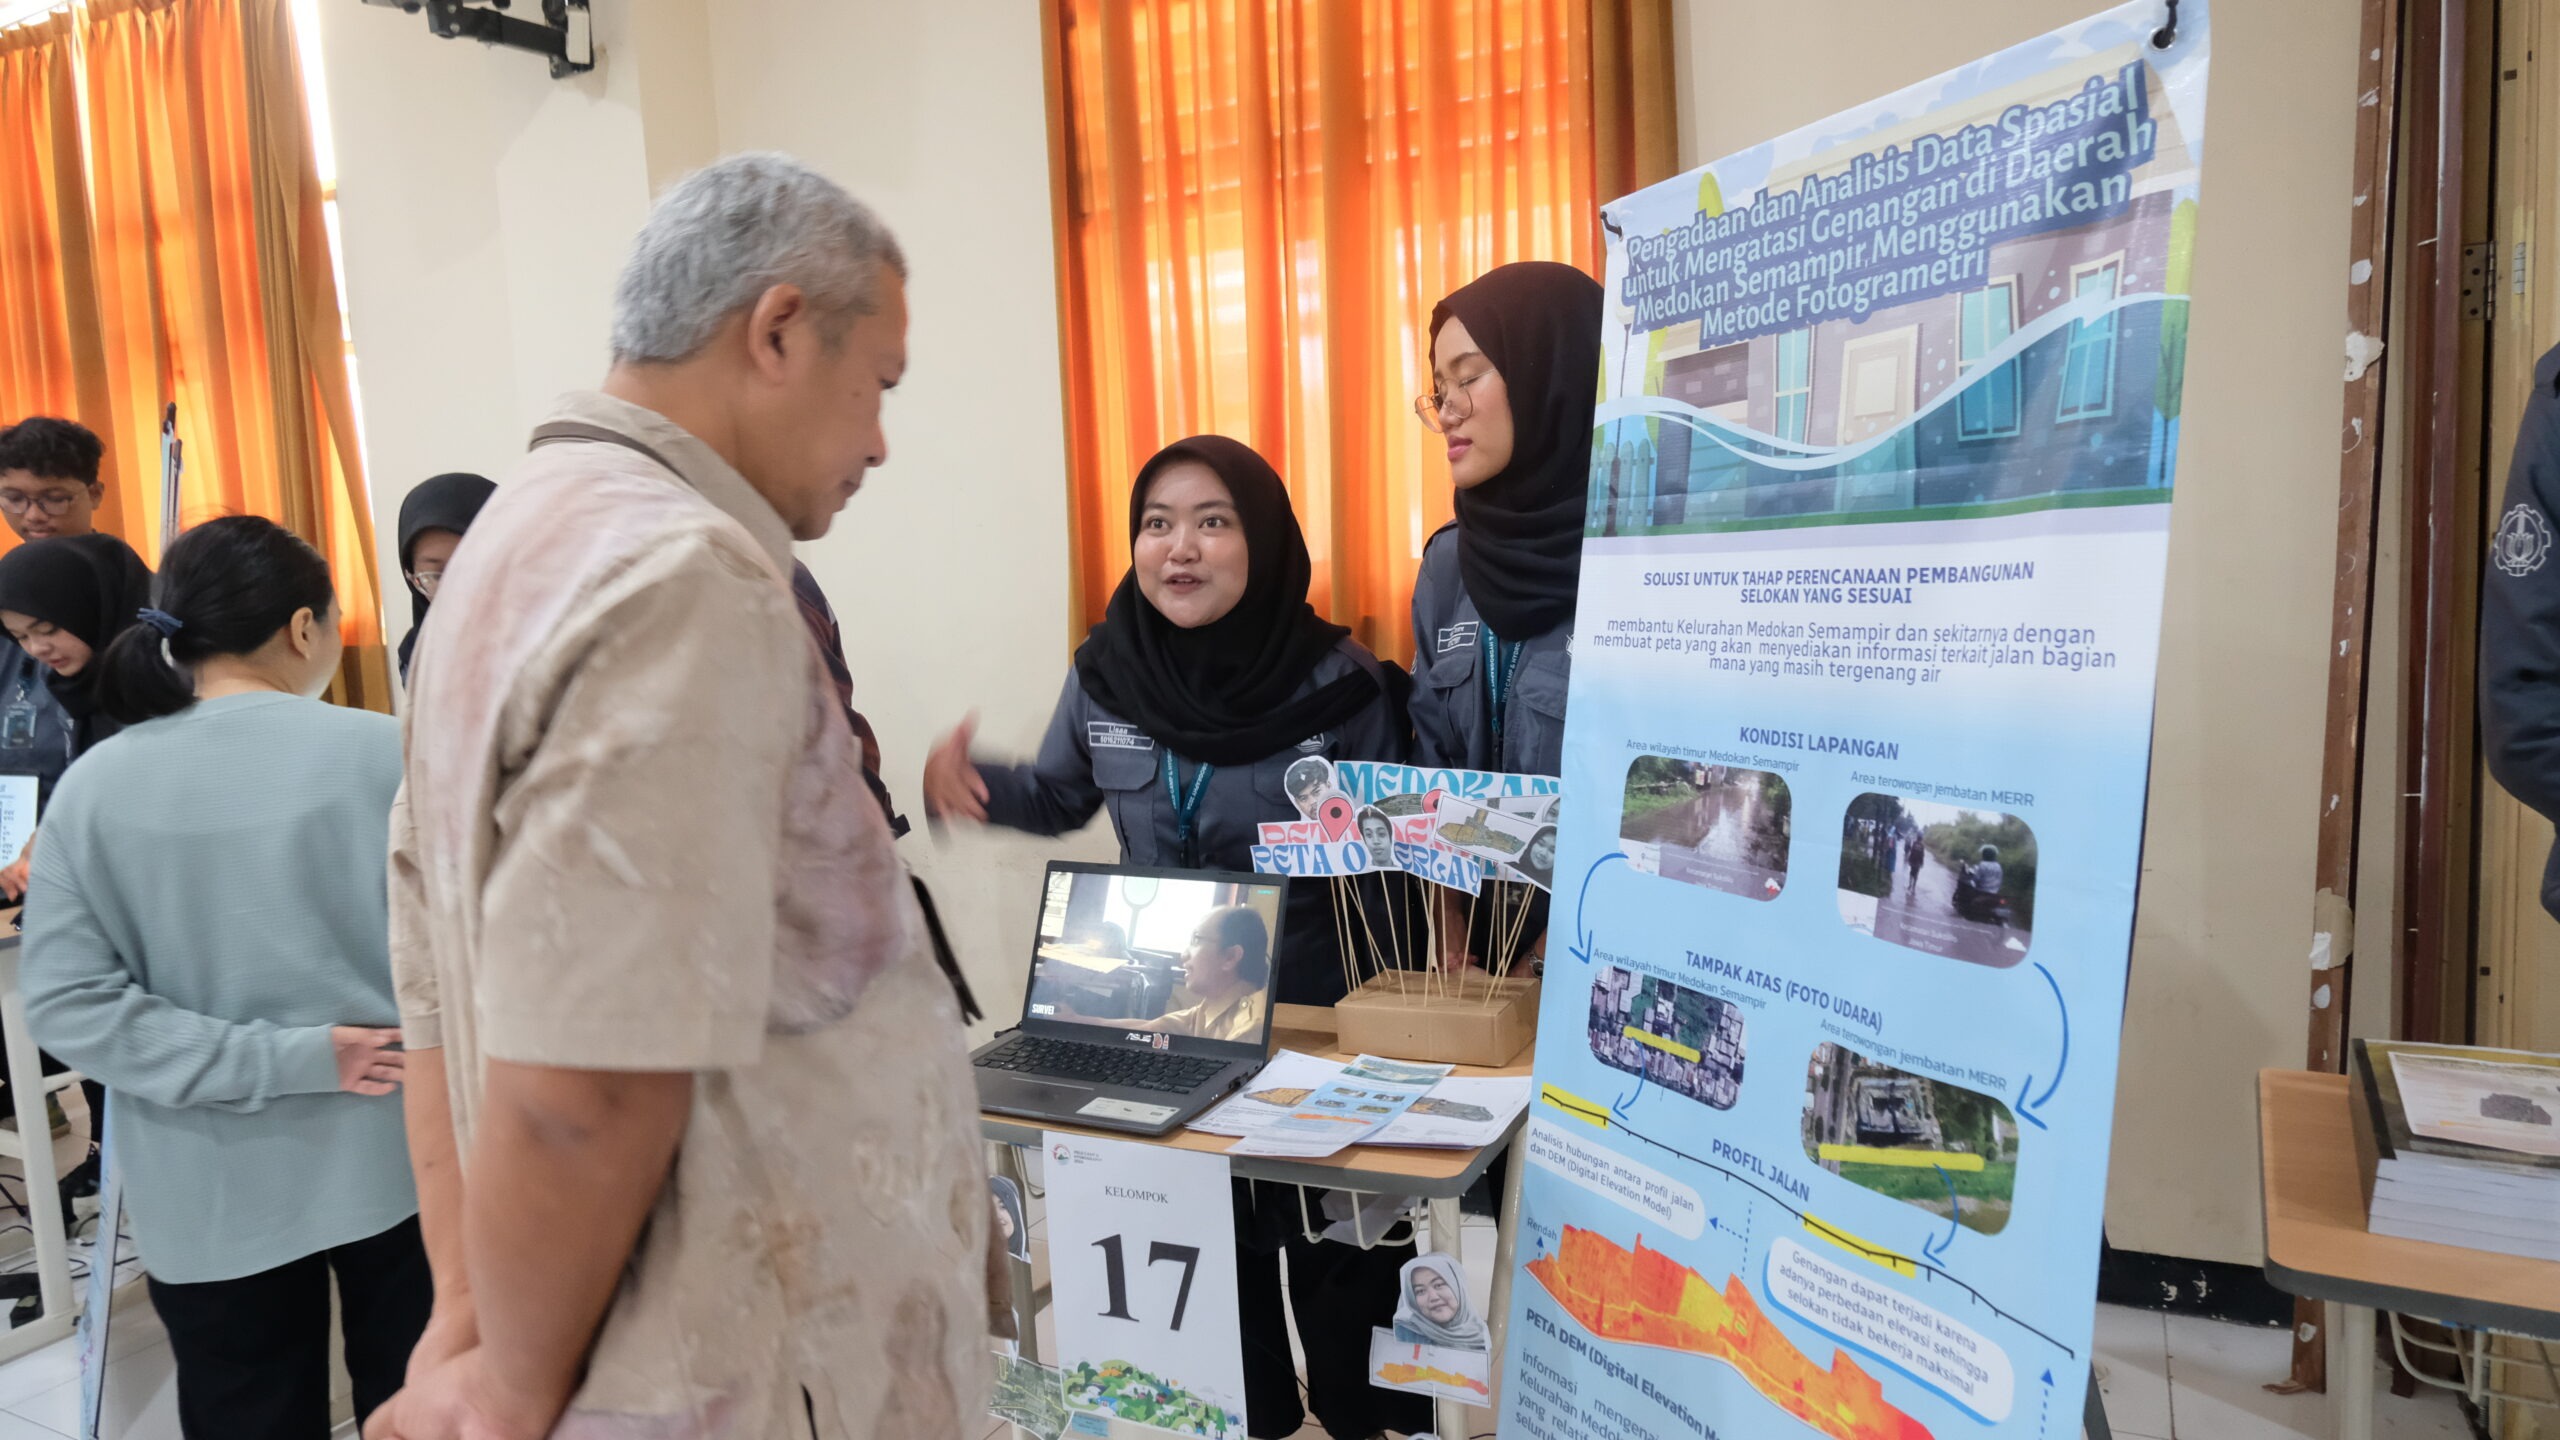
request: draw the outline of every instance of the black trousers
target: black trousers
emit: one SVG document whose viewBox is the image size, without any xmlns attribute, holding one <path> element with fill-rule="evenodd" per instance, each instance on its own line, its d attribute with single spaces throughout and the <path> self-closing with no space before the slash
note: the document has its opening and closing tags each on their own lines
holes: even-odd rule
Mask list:
<svg viewBox="0 0 2560 1440">
<path fill-rule="evenodd" d="M 189 1440 L 326 1440 L 330 1432 L 330 1275 L 337 1277 L 345 1355 L 359 1424 L 403 1385 L 408 1358 L 430 1315 L 433 1281 L 415 1217 L 387 1231 L 256 1274 L 226 1281 L 174 1285 L 150 1278 L 148 1291 L 169 1335 L 177 1370 L 181 1432 Z"/>
<path fill-rule="evenodd" d="M 1367 1249 L 1331 1242 L 1309 1243 L 1299 1226 L 1295 1197 L 1285 1186 L 1261 1186 L 1257 1202 L 1247 1200 L 1248 1182 L 1238 1181 L 1238 1278 L 1248 1434 L 1258 1440 L 1284 1440 L 1304 1426 L 1307 1407 L 1334 1440 L 1363 1440 L 1384 1431 L 1419 1432 L 1433 1428 L 1430 1399 L 1375 1387 L 1367 1382 L 1371 1329 L 1389 1326 L 1396 1307 L 1402 1265 L 1416 1253 L 1410 1244 Z M 1286 1316 L 1292 1308 L 1306 1362 L 1307 1404 L 1301 1405 Z M 1280 1270 L 1284 1254 L 1289 1268 L 1285 1303 Z"/>
</svg>

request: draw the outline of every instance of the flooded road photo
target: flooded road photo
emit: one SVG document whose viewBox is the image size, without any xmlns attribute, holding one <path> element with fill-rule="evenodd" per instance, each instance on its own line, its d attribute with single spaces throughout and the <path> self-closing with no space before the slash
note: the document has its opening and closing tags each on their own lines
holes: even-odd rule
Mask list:
<svg viewBox="0 0 2560 1440">
<path fill-rule="evenodd" d="M 2037 851 L 2033 833 L 2022 819 L 1998 812 L 1973 810 L 1870 792 L 1854 799 L 1844 816 L 1839 885 L 1839 908 L 1845 924 L 1898 946 L 1974 964 L 2003 968 L 2021 963 L 2031 947 Z"/>
<path fill-rule="evenodd" d="M 1791 796 L 1784 779 L 1767 772 L 1645 756 L 1630 766 L 1620 837 L 1631 847 L 1645 847 L 1653 872 L 1674 880 L 1753 899 L 1774 899 L 1785 885 L 1791 829 Z"/>
</svg>

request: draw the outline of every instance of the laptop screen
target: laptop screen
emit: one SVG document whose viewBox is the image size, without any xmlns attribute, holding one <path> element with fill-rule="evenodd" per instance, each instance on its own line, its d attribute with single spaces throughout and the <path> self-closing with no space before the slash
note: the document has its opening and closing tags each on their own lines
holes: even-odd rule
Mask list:
<svg viewBox="0 0 2560 1440">
<path fill-rule="evenodd" d="M 1051 862 L 1023 1014 L 1025 1026 L 1072 1025 L 1087 1039 L 1193 1051 L 1203 1041 L 1263 1048 L 1268 1040 L 1274 959 L 1283 917 L 1284 881 L 1274 877 Z"/>
</svg>

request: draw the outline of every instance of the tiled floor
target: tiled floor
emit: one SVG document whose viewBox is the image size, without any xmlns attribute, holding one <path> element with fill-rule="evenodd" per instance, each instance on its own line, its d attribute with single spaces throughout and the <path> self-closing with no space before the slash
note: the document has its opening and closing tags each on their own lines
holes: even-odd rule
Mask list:
<svg viewBox="0 0 2560 1440">
<path fill-rule="evenodd" d="M 102 1435 L 130 1440 L 178 1440 L 173 1366 L 164 1331 L 138 1283 L 128 1283 L 109 1328 L 109 1365 L 101 1425 Z M 78 1430 L 81 1405 L 76 1339 L 67 1339 L 0 1365 L 0 1440 L 60 1440 Z M 25 1188 L 16 1159 L 0 1160 L 0 1273 L 32 1269 L 34 1257 L 27 1223 L 20 1208 Z M 75 1088 L 63 1094 L 71 1126 L 54 1144 L 56 1169 L 67 1172 L 88 1151 L 86 1107 Z M 84 1288 L 90 1245 L 86 1239 L 72 1246 L 74 1288 Z M 140 1271 L 128 1242 L 119 1263 L 119 1282 L 138 1282 Z M 94 1227 L 94 1204 L 83 1199 L 78 1213 Z"/>
<path fill-rule="evenodd" d="M 2101 1305 L 2098 1312 L 2097 1349 L 2106 1372 L 2100 1385 L 2115 1434 L 2127 1440 L 2323 1440 L 2333 1435 L 2330 1398 L 2323 1395 L 2276 1396 L 2263 1387 L 2287 1371 L 2289 1333 Z M 2426 1387 L 2408 1400 L 2391 1396 L 2378 1364 L 2375 1436 L 2382 1440 L 2467 1440 L 2471 1434 L 2450 1393 Z"/>
<path fill-rule="evenodd" d="M 2287 1332 L 2226 1325 L 2102 1305 L 2097 1318 L 2097 1347 L 2103 1372 L 2101 1385 L 2115 1433 L 2125 1440 L 2328 1440 L 2333 1434 L 2327 1397 L 2270 1395 L 2263 1385 L 2285 1373 Z M 173 1369 L 164 1333 L 137 1291 L 119 1308 L 112 1337 L 104 1434 L 107 1440 L 178 1440 Z M 0 1366 L 0 1440 L 61 1440 L 76 1430 L 79 1407 L 75 1342 L 67 1341 Z M 2412 1399 L 2394 1399 L 2383 1386 L 2377 1397 L 2377 1440 L 2467 1440 L 2470 1434 L 2448 1394 L 2428 1389 Z M 1471 1225 L 1462 1248 L 1471 1288 L 1486 1286 L 1491 1262 L 1492 1232 Z M 1034 1215 L 1033 1256 L 1045 1280 L 1045 1221 Z M 1038 1320 L 1042 1353 L 1052 1354 L 1053 1332 L 1045 1311 Z M 991 1420 L 986 1440 L 1007 1440 L 1011 1427 Z M 1491 1432 L 1491 1418 L 1479 1411 L 1471 1431 Z M 1324 1432 L 1310 1425 L 1299 1440 L 1320 1440 Z"/>
<path fill-rule="evenodd" d="M 178 1440 L 174 1366 L 164 1332 L 140 1291 L 129 1291 L 110 1329 L 109 1362 L 101 1434 L 111 1440 Z M 0 1366 L 0 1440 L 57 1440 L 77 1432 L 80 1410 L 76 1339 L 68 1339 Z"/>
</svg>

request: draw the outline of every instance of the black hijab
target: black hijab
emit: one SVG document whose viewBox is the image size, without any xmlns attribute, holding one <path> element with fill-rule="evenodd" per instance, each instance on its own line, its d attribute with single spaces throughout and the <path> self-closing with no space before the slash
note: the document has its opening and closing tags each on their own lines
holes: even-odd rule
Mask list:
<svg viewBox="0 0 2560 1440">
<path fill-rule="evenodd" d="M 1103 621 L 1090 632 L 1075 657 L 1083 689 L 1098 705 L 1133 722 L 1180 757 L 1219 766 L 1243 766 L 1268 758 L 1357 714 L 1381 693 L 1378 681 L 1363 668 L 1299 698 L 1297 692 L 1349 631 L 1320 619 L 1306 601 L 1313 565 L 1281 478 L 1263 458 L 1241 442 L 1218 436 L 1197 436 L 1174 443 L 1151 458 L 1138 474 L 1129 505 L 1133 544 L 1153 482 L 1168 468 L 1185 461 L 1204 463 L 1222 479 L 1233 499 L 1250 555 L 1245 591 L 1229 614 L 1196 630 L 1179 628 L 1142 595 L 1133 568 L 1113 593 Z"/>
<path fill-rule="evenodd" d="M 1455 492 L 1459 565 L 1464 587 L 1493 633 L 1507 640 L 1525 641 L 1570 624 L 1574 616 L 1587 501 L 1601 346 L 1604 287 L 1571 265 L 1540 261 L 1504 264 L 1458 290 L 1435 306 L 1430 325 L 1433 342 L 1448 319 L 1457 318 L 1505 383 L 1513 419 L 1515 448 L 1507 467 L 1475 487 Z"/>
<path fill-rule="evenodd" d="M 400 510 L 398 534 L 400 566 L 412 600 L 412 626 L 398 648 L 398 669 L 405 682 L 419 635 L 432 601 L 408 580 L 416 541 L 426 530 L 443 529 L 462 535 L 495 492 L 495 484 L 476 474 L 447 473 L 422 482 L 407 495 Z"/>
<path fill-rule="evenodd" d="M 151 603 L 152 572 L 129 546 L 113 535 L 93 534 L 35 540 L 0 558 L 0 609 L 19 612 L 71 633 L 89 646 L 93 657 L 76 675 L 49 674 L 48 688 L 75 723 L 75 746 L 83 750 L 117 728 L 98 711 L 95 691 L 102 655 L 113 638 L 138 622 L 138 612 Z"/>
</svg>

